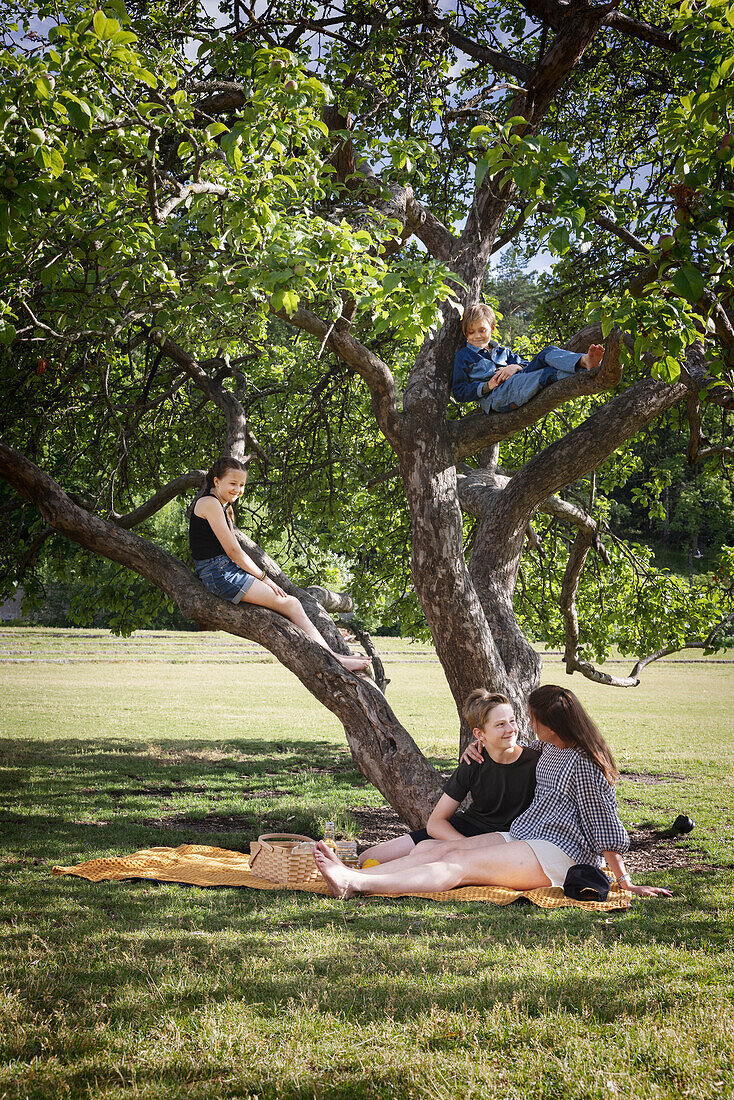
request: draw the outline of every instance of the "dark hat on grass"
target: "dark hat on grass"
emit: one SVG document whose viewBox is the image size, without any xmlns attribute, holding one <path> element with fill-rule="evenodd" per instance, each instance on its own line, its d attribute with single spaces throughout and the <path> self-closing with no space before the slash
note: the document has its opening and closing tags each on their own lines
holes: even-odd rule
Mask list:
<svg viewBox="0 0 734 1100">
<path fill-rule="evenodd" d="M 600 869 L 595 866 L 587 864 L 576 864 L 569 869 L 564 883 L 563 890 L 565 895 L 575 900 L 588 901 L 605 901 L 610 888 L 610 880 Z"/>
</svg>

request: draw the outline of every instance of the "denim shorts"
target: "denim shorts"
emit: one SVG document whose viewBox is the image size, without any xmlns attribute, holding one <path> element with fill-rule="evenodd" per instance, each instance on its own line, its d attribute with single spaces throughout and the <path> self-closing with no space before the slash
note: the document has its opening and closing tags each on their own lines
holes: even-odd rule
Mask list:
<svg viewBox="0 0 734 1100">
<path fill-rule="evenodd" d="M 251 574 L 238 566 L 225 553 L 213 558 L 202 560 L 194 560 L 194 572 L 204 586 L 210 591 L 234 603 L 239 602 L 242 597 L 249 589 L 256 578 Z"/>
</svg>

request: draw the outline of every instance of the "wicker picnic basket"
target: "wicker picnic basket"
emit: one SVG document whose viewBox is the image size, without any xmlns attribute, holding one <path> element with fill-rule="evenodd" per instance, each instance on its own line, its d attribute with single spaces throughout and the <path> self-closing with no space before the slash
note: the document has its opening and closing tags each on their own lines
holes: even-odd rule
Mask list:
<svg viewBox="0 0 734 1100">
<path fill-rule="evenodd" d="M 254 875 L 272 882 L 284 885 L 297 885 L 318 880 L 321 876 L 313 857 L 314 840 L 299 834 L 272 833 L 260 835 L 257 840 L 250 843 L 250 869 Z"/>
</svg>

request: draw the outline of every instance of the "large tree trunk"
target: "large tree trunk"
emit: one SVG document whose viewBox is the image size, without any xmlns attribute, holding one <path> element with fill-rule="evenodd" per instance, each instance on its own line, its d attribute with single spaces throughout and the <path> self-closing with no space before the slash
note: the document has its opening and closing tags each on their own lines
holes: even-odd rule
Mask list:
<svg viewBox="0 0 734 1100">
<path fill-rule="evenodd" d="M 414 423 L 409 434 L 411 443 L 400 456 L 400 466 L 410 511 L 412 527 L 412 570 L 415 587 L 432 635 L 438 656 L 459 711 L 470 692 L 478 686 L 505 693 L 522 707 L 522 700 L 508 674 L 466 565 L 463 542 L 463 519 L 458 499 L 456 467 L 444 434 L 430 425 Z M 462 744 L 470 732 L 462 721 Z"/>
</svg>

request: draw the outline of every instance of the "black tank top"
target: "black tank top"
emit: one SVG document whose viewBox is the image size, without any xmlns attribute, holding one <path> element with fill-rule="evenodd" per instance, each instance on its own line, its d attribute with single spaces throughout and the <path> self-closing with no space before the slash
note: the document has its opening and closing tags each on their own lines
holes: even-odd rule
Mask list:
<svg viewBox="0 0 734 1100">
<path fill-rule="evenodd" d="M 207 520 L 196 515 L 194 511 L 195 501 L 190 514 L 189 541 L 191 557 L 196 561 L 201 561 L 213 558 L 227 553 L 215 534 Z M 226 520 L 231 529 L 226 509 L 222 504 Z"/>
</svg>

